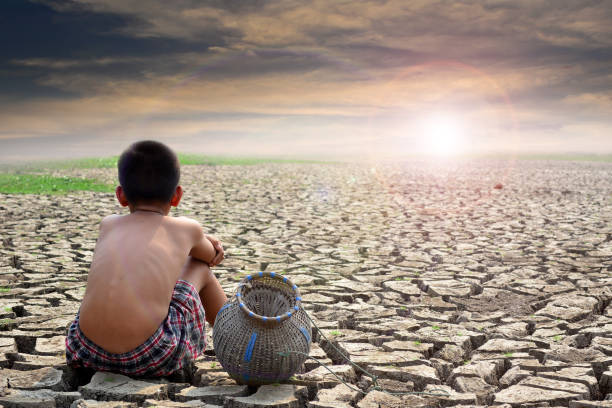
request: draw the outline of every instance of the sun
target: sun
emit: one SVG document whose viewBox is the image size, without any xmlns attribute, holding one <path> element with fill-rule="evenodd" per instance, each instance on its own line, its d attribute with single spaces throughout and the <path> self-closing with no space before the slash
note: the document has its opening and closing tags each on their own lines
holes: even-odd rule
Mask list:
<svg viewBox="0 0 612 408">
<path fill-rule="evenodd" d="M 464 135 L 465 131 L 463 121 L 456 115 L 445 113 L 437 113 L 431 115 L 425 119 L 422 124 L 422 130 L 423 146 L 426 153 L 439 156 L 448 156 L 460 153 L 465 147 Z"/>
</svg>

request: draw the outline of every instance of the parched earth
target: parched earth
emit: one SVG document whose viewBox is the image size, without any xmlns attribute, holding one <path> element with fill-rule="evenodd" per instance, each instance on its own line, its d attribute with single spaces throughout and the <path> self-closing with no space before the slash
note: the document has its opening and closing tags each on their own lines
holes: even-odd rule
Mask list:
<svg viewBox="0 0 612 408">
<path fill-rule="evenodd" d="M 300 287 L 305 308 L 323 332 L 314 331 L 311 355 L 330 367 L 339 377 L 363 392 L 349 389 L 312 359 L 286 384 L 252 388 L 238 385 L 222 370 L 211 347 L 198 362 L 192 379 L 135 379 L 103 373 L 82 377 L 64 366 L 64 332 L 76 312 L 83 294 L 101 217 L 121 211 L 112 194 L 82 192 L 61 196 L 2 195 L 0 206 L 0 405 L 15 407 L 99 407 L 132 406 L 193 407 L 485 407 L 612 407 L 612 164 L 532 161 L 491 161 L 481 160 L 438 163 L 414 161 L 402 164 L 270 164 L 251 166 L 184 166 L 183 171 L 184 200 L 174 214 L 192 217 L 224 242 L 227 258 L 215 271 L 229 295 L 246 273 L 263 270 L 286 274 Z M 115 181 L 114 169 L 104 170 L 74 170 L 69 173 Z M 345 361 L 339 351 L 377 378 L 377 382 Z"/>
</svg>

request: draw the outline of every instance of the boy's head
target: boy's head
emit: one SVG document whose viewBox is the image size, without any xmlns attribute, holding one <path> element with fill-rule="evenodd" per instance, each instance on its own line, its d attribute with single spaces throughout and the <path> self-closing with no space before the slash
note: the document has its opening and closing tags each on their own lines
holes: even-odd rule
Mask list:
<svg viewBox="0 0 612 408">
<path fill-rule="evenodd" d="M 165 145 L 155 141 L 141 141 L 133 144 L 122 153 L 118 162 L 118 172 L 120 184 L 127 199 L 131 205 L 155 202 L 166 204 L 170 202 L 178 185 L 180 177 L 180 169 L 178 159 L 174 152 Z"/>
</svg>

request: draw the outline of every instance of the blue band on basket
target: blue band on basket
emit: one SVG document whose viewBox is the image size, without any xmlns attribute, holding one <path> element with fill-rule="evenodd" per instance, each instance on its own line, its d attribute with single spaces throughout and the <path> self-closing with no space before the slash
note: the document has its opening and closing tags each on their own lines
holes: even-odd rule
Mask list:
<svg viewBox="0 0 612 408">
<path fill-rule="evenodd" d="M 294 289 L 292 290 L 297 290 L 297 286 L 294 284 L 292 288 Z"/>
<path fill-rule="evenodd" d="M 300 327 L 300 330 L 306 339 L 307 342 L 310 342 L 310 336 L 308 332 L 304 327 Z"/>
<path fill-rule="evenodd" d="M 276 273 L 275 275 L 275 272 L 270 272 L 270 277 L 275 277 Z"/>
<path fill-rule="evenodd" d="M 260 271 L 259 274 L 260 278 L 261 277 L 263 276 L 263 272 Z"/>
<path fill-rule="evenodd" d="M 226 304 L 222 306 L 222 308 L 218 311 L 217 315 L 222 311 L 226 309 L 230 306 L 231 306 L 231 303 L 226 303 Z"/>
<path fill-rule="evenodd" d="M 281 320 L 281 316 L 276 316 L 276 320 L 279 321 Z"/>
<path fill-rule="evenodd" d="M 249 281 L 253 278 L 252 277 L 251 275 L 247 275 L 246 279 L 247 277 L 247 281 L 248 279 Z"/>
<path fill-rule="evenodd" d="M 252 311 L 249 311 L 249 316 L 252 316 L 250 317 L 254 316 L 254 313 Z"/>
<path fill-rule="evenodd" d="M 299 307 L 298 309 L 298 306 L 294 306 L 294 310 L 297 311 L 298 311 Z"/>
<path fill-rule="evenodd" d="M 285 282 L 287 282 L 287 277 L 283 277 L 283 282 L 287 283 Z"/>
<path fill-rule="evenodd" d="M 239 307 L 244 308 L 245 304 L 244 306 L 244 303 L 241 302 L 239 305 Z"/>
<path fill-rule="evenodd" d="M 245 363 L 246 362 L 250 362 L 252 355 L 253 350 L 257 336 L 257 332 L 254 332 L 251 337 L 249 343 L 248 343 L 244 358 Z"/>
<path fill-rule="evenodd" d="M 236 296 L 239 297 L 242 295 L 238 292 L 237 294 L 236 292 Z"/>
<path fill-rule="evenodd" d="M 303 299 L 299 296 L 297 296 L 296 299 L 296 301 L 300 301 Z"/>
<path fill-rule="evenodd" d="M 263 320 L 263 321 L 267 321 L 268 317 L 266 316 L 262 316 Z"/>
<path fill-rule="evenodd" d="M 290 317 L 291 317 L 292 313 L 291 315 L 291 312 L 287 312 L 287 316 Z"/>
</svg>

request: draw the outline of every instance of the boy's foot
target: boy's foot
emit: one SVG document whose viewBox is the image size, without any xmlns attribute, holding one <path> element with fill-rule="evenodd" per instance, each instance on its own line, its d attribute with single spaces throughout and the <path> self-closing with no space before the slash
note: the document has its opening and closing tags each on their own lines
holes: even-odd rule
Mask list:
<svg viewBox="0 0 612 408">
<path fill-rule="evenodd" d="M 189 362 L 191 363 L 187 364 L 181 369 L 177 371 L 166 377 L 170 382 L 185 383 L 192 383 L 196 369 L 194 362 Z"/>
<path fill-rule="evenodd" d="M 76 390 L 78 387 L 83 386 L 89 383 L 96 371 L 90 368 L 75 368 L 67 366 L 65 370 L 65 374 L 64 381 L 67 387 L 72 390 Z"/>
</svg>

